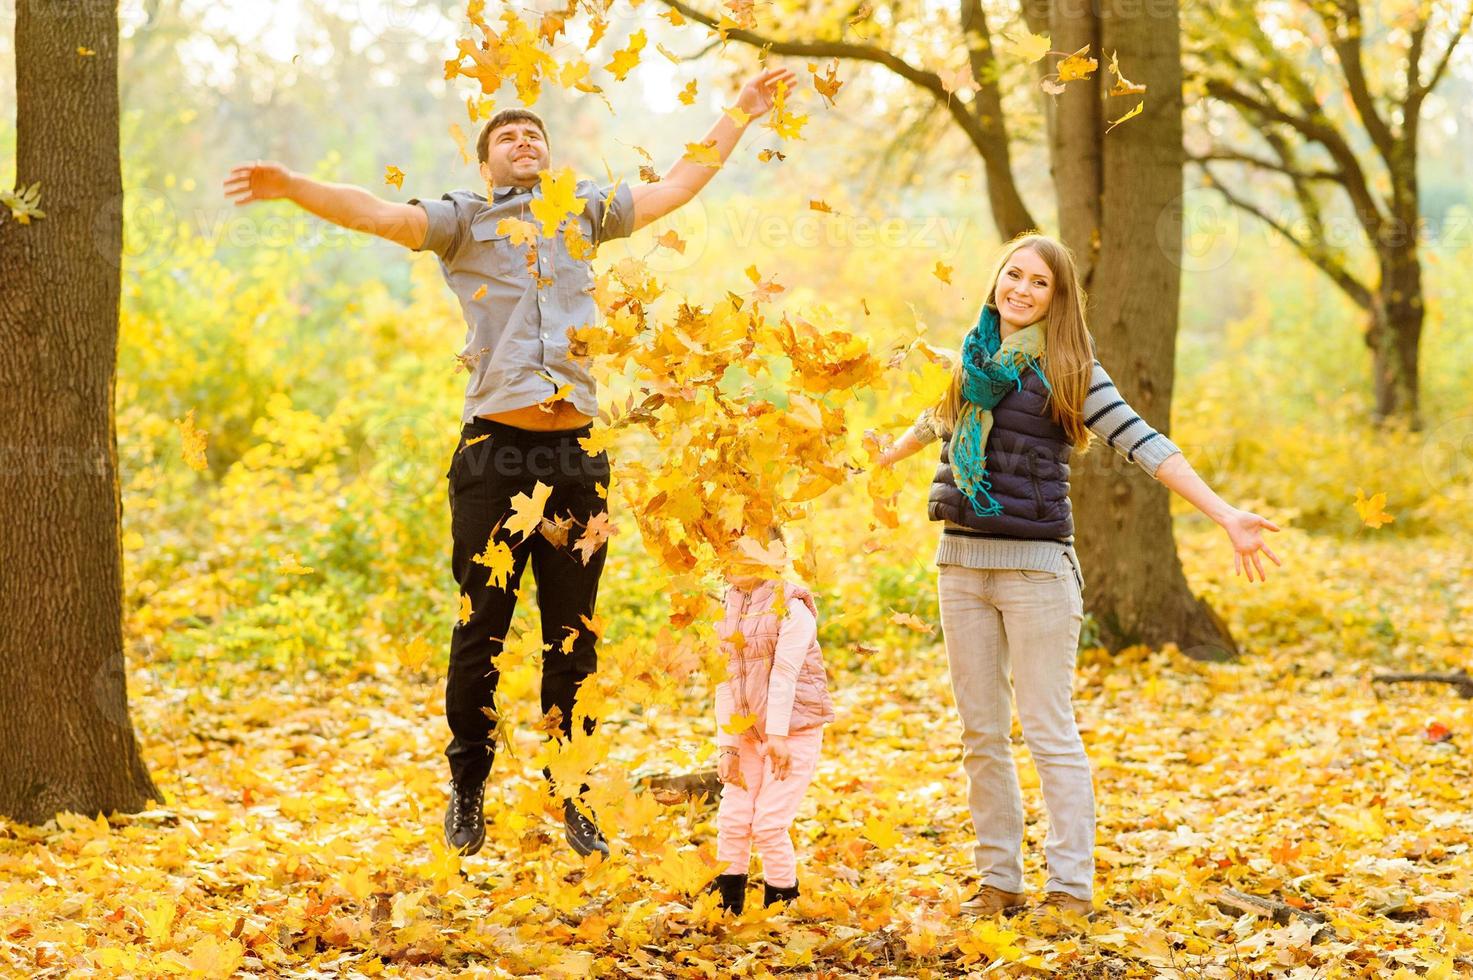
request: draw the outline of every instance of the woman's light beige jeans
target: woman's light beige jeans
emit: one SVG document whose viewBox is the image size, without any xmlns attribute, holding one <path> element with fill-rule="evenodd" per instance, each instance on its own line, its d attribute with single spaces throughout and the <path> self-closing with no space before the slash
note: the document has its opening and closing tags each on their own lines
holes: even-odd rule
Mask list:
<svg viewBox="0 0 1473 980">
<path fill-rule="evenodd" d="M 1060 573 L 941 565 L 938 575 L 940 612 L 955 702 L 962 722 L 963 762 L 969 783 L 969 805 L 976 835 L 975 861 L 983 883 L 1016 893 L 1024 892 L 1021 850 L 1024 832 L 1023 809 L 1017 773 L 1010 748 L 1011 706 L 1015 694 L 1023 735 L 1038 771 L 1048 817 L 1048 834 L 1044 845 L 1048 871 L 1047 891 L 1061 891 L 1085 900 L 1092 899 L 1095 808 L 1091 771 L 1075 721 L 1071 693 L 1082 614 L 1082 597 L 1072 568 Z"/>
</svg>

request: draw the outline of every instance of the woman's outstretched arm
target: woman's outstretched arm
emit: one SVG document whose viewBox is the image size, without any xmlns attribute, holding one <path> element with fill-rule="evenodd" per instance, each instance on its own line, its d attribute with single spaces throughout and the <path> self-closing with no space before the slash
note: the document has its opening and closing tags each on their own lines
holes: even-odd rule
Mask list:
<svg viewBox="0 0 1473 980">
<path fill-rule="evenodd" d="M 1246 574 L 1248 581 L 1253 581 L 1255 568 L 1259 581 L 1265 580 L 1266 575 L 1257 553 L 1261 550 L 1276 565 L 1283 564 L 1263 540 L 1263 530 L 1278 532 L 1280 528 L 1272 522 L 1254 513 L 1237 509 L 1228 504 L 1202 480 L 1182 453 L 1178 452 L 1166 459 L 1155 472 L 1157 480 L 1182 497 L 1223 528 L 1229 536 L 1235 551 L 1234 572 Z"/>
</svg>

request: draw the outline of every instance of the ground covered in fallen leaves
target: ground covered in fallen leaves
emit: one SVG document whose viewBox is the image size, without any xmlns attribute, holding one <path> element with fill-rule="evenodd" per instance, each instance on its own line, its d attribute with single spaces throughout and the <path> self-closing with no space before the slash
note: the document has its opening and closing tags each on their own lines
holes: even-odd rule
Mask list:
<svg viewBox="0 0 1473 980">
<path fill-rule="evenodd" d="M 1285 535 L 1288 568 L 1257 590 L 1224 573 L 1216 533 L 1186 526 L 1182 550 L 1194 583 L 1225 609 L 1248 650 L 1237 665 L 1200 665 L 1173 651 L 1084 652 L 1077 677 L 1078 711 L 1096 773 L 1099 801 L 1097 920 L 1089 924 L 1023 915 L 992 922 L 957 915 L 971 889 L 970 830 L 943 649 L 930 639 L 910 651 L 878 651 L 836 677 L 838 710 L 818 776 L 796 827 L 803 895 L 792 909 L 729 920 L 694 885 L 709 875 L 715 809 L 697 802 L 664 802 L 633 788 L 645 773 L 699 770 L 709 761 L 711 724 L 703 692 L 644 712 L 616 697 L 627 662 L 605 665 L 610 753 L 594 788 L 615 849 L 609 862 L 579 861 L 564 844 L 534 765 L 542 736 L 524 723 L 488 789 L 490 836 L 481 854 L 462 860 L 444 852 L 440 825 L 445 799 L 440 677 L 434 657 L 410 667 L 387 639 L 380 655 L 332 672 L 208 658 L 135 663 L 131 679 L 134 719 L 165 800 L 149 812 L 96 820 L 66 814 L 40 829 L 0 824 L 0 967 L 8 977 L 712 976 L 1453 977 L 1473 973 L 1473 816 L 1468 807 L 1473 706 L 1444 685 L 1373 685 L 1377 670 L 1463 668 L 1473 613 L 1473 556 L 1462 542 Z M 1028 810 L 1029 887 L 1041 888 L 1045 817 L 1025 745 L 1015 738 Z M 1294 913 L 1277 920 L 1220 904 L 1225 889 L 1285 903 Z M 505 678 L 507 698 L 532 703 L 535 670 Z"/>
</svg>

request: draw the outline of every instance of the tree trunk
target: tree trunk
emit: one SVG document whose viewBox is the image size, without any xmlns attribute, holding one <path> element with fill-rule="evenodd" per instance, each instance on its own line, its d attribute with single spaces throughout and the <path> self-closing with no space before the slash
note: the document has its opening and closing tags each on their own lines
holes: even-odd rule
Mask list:
<svg viewBox="0 0 1473 980">
<path fill-rule="evenodd" d="M 1418 379 L 1420 342 L 1425 313 L 1420 261 L 1414 241 L 1390 244 L 1382 249 L 1380 257 L 1381 277 L 1367 329 L 1366 341 L 1372 352 L 1376 421 L 1383 422 L 1394 419 L 1405 421 L 1414 431 L 1421 428 Z"/>
<path fill-rule="evenodd" d="M 1093 83 L 1073 83 L 1061 100 L 1051 146 L 1062 236 L 1088 273 L 1089 319 L 1100 357 L 1126 399 L 1150 424 L 1165 433 L 1169 428 L 1180 286 L 1183 173 L 1180 32 L 1176 7 L 1108 0 L 1100 4 L 1053 3 L 1050 18 L 1056 50 L 1072 50 L 1094 38 L 1104 56 Z M 1078 550 L 1087 583 L 1085 598 L 1108 646 L 1176 642 L 1187 655 L 1200 659 L 1223 659 L 1238 652 L 1222 621 L 1187 585 L 1176 550 L 1166 488 L 1101 445 L 1079 459 L 1072 472 Z M 1105 118 L 1122 116 L 1140 96 L 1104 98 L 1112 81 L 1102 62 L 1115 51 L 1132 80 L 1148 85 L 1143 114 L 1105 135 Z M 1088 180 L 1092 160 L 1098 177 Z"/>
<path fill-rule="evenodd" d="M 15 32 L 18 182 L 40 182 L 43 217 L 23 226 L 6 215 L 0 225 L 0 412 L 7 431 L 0 449 L 0 495 L 6 518 L 0 526 L 0 786 L 0 814 L 24 823 L 41 823 L 63 809 L 89 814 L 141 809 L 160 796 L 144 766 L 127 707 L 122 634 L 121 511 L 113 414 L 122 241 L 116 6 L 104 3 L 61 4 L 51 0 L 18 0 Z"/>
</svg>

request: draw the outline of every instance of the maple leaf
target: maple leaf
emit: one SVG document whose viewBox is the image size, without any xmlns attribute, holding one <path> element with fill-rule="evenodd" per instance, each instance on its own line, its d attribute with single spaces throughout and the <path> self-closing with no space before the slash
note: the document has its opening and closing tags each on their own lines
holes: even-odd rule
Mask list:
<svg viewBox="0 0 1473 980">
<path fill-rule="evenodd" d="M 882 851 L 887 852 L 892 851 L 903 839 L 902 835 L 898 832 L 892 824 L 877 817 L 871 817 L 864 822 L 862 830 L 863 837 L 868 840 Z"/>
<path fill-rule="evenodd" d="M 1087 44 L 1077 51 L 1065 57 L 1056 67 L 1056 77 L 1060 84 L 1087 78 L 1098 68 L 1098 60 L 1089 56 L 1090 46 Z"/>
<path fill-rule="evenodd" d="M 738 126 L 744 126 L 749 122 L 752 117 L 746 112 L 738 106 L 731 106 L 723 109 L 723 113 L 730 118 Z"/>
<path fill-rule="evenodd" d="M 531 493 L 518 493 L 511 498 L 512 514 L 506 519 L 505 528 L 508 534 L 519 537 L 526 537 L 536 530 L 542 521 L 547 501 L 553 488 L 537 480 Z"/>
<path fill-rule="evenodd" d="M 206 450 L 208 433 L 195 427 L 195 409 L 190 409 L 183 420 L 176 420 L 176 424 L 179 428 L 182 442 L 182 459 L 192 469 L 203 472 L 207 467 Z"/>
<path fill-rule="evenodd" d="M 828 105 L 834 106 L 836 97 L 844 82 L 837 77 L 838 60 L 836 59 L 827 66 L 824 74 L 820 75 L 817 66 L 811 63 L 807 66 L 813 77 L 813 83 L 815 88 Z"/>
<path fill-rule="evenodd" d="M 809 204 L 809 209 L 818 212 L 833 213 L 833 209 L 823 200 L 810 199 Z"/>
<path fill-rule="evenodd" d="M 951 285 L 951 274 L 954 270 L 953 267 L 947 265 L 939 259 L 932 270 L 932 274 L 938 279 L 947 285 Z"/>
<path fill-rule="evenodd" d="M 538 237 L 538 229 L 537 224 L 522 219 L 512 218 L 504 218 L 497 223 L 496 234 L 508 236 L 512 244 L 520 246 L 524 245 L 535 244 Z"/>
<path fill-rule="evenodd" d="M 619 81 L 623 81 L 627 75 L 640 62 L 640 53 L 647 43 L 646 32 L 641 29 L 631 34 L 627 46 L 623 49 L 616 51 L 611 62 L 604 67 Z"/>
<path fill-rule="evenodd" d="M 1013 54 L 1025 63 L 1034 63 L 1042 59 L 1050 51 L 1050 42 L 1048 37 L 1044 35 L 1037 35 L 1025 30 L 1015 32 L 1007 32 L 1002 35 Z"/>
<path fill-rule="evenodd" d="M 757 714 L 733 714 L 726 724 L 722 726 L 722 730 L 728 734 L 735 736 L 740 735 L 752 728 L 756 724 Z"/>
<path fill-rule="evenodd" d="M 1362 489 L 1358 487 L 1354 507 L 1364 525 L 1373 529 L 1378 529 L 1384 525 L 1395 520 L 1395 516 L 1385 511 L 1387 496 L 1384 492 L 1374 494 L 1369 500 L 1365 497 Z"/>
<path fill-rule="evenodd" d="M 670 249 L 680 254 L 684 254 L 687 243 L 679 237 L 678 233 L 673 229 L 669 229 L 656 238 L 656 245 Z"/>
<path fill-rule="evenodd" d="M 488 567 L 489 571 L 488 583 L 492 587 L 500 589 L 506 587 L 509 574 L 515 569 L 514 558 L 511 550 L 504 541 L 489 540 L 483 553 L 472 558 L 474 562 Z"/>
<path fill-rule="evenodd" d="M 576 195 L 577 179 L 571 168 L 563 168 L 556 172 L 544 171 L 539 175 L 541 194 L 540 198 L 534 197 L 529 207 L 532 214 L 541 224 L 543 236 L 551 237 L 564 218 L 583 213 L 587 202 Z"/>
<path fill-rule="evenodd" d="M 890 622 L 923 634 L 931 634 L 934 630 L 933 626 L 915 615 L 907 613 L 895 612 L 890 618 Z"/>
<path fill-rule="evenodd" d="M 759 152 L 758 156 L 759 162 L 769 162 L 774 159 L 783 162 L 786 158 L 785 154 L 777 150 L 768 148 Z"/>
<path fill-rule="evenodd" d="M 544 518 L 539 526 L 539 531 L 545 539 L 555 547 L 560 549 L 566 547 L 567 540 L 574 518 L 570 515 L 566 515 L 555 520 Z"/>
<path fill-rule="evenodd" d="M 585 566 L 594 555 L 617 530 L 609 518 L 608 512 L 604 511 L 590 518 L 574 546 Z"/>
<path fill-rule="evenodd" d="M 402 186 L 405 174 L 401 169 L 393 165 L 386 165 L 384 181 L 386 185 L 390 185 L 402 190 Z"/>
<path fill-rule="evenodd" d="M 724 163 L 715 145 L 715 139 L 694 143 L 687 143 L 682 158 L 696 164 L 718 170 Z"/>
<path fill-rule="evenodd" d="M 774 92 L 773 106 L 764 125 L 773 130 L 781 139 L 798 139 L 802 129 L 809 118 L 807 114 L 800 115 L 788 112 L 787 101 L 790 86 L 785 82 L 778 84 Z"/>
<path fill-rule="evenodd" d="M 684 26 L 686 20 L 679 10 L 672 7 L 661 12 L 658 16 L 668 21 L 672 27 Z"/>
<path fill-rule="evenodd" d="M 472 604 L 470 598 L 462 593 L 459 597 L 459 603 L 457 615 L 458 622 L 463 625 L 469 622 L 473 613 Z"/>
<path fill-rule="evenodd" d="M 685 105 L 693 105 L 695 101 L 697 93 L 697 80 L 690 80 L 678 95 L 678 100 Z"/>
</svg>

